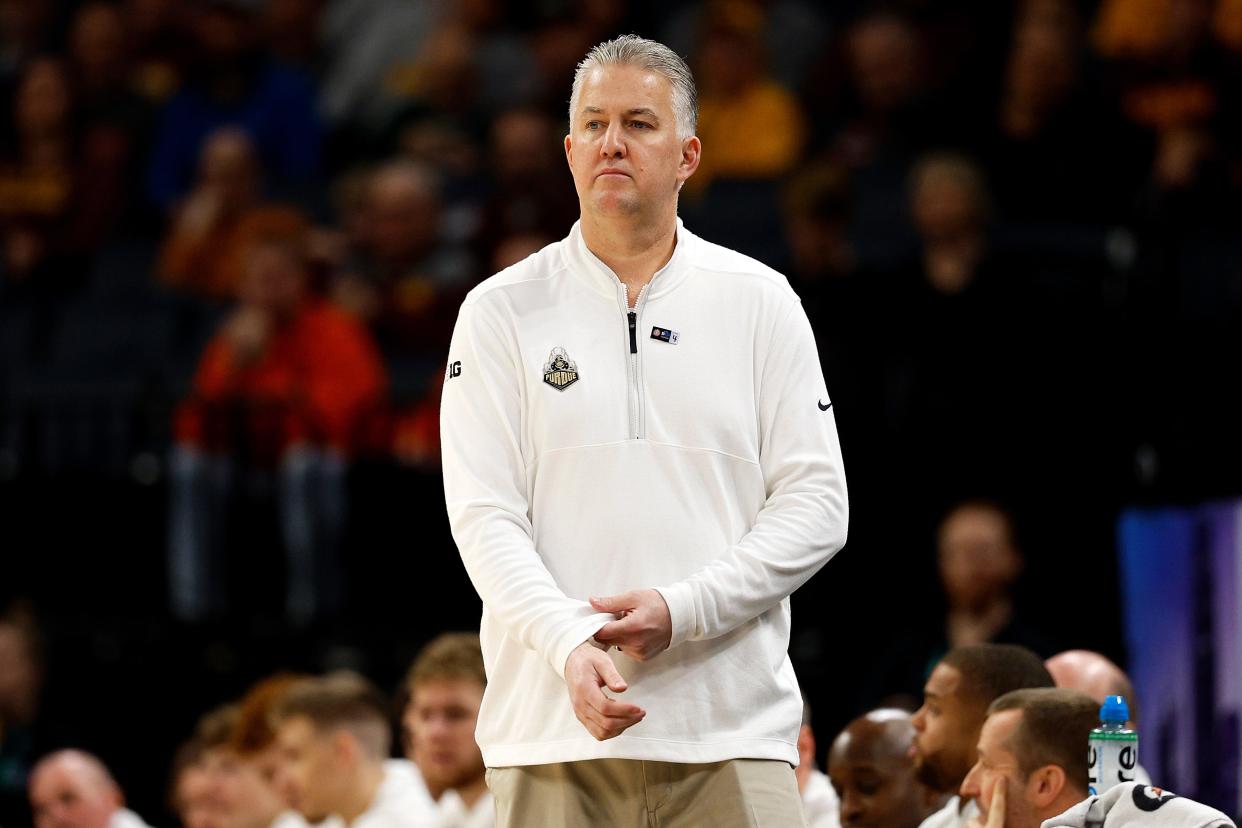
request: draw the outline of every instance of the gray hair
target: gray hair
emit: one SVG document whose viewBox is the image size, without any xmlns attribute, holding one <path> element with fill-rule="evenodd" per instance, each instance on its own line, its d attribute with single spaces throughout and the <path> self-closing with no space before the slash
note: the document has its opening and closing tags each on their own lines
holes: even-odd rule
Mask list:
<svg viewBox="0 0 1242 828">
<path fill-rule="evenodd" d="M 632 66 L 661 75 L 670 83 L 678 136 L 684 139 L 694 135 L 697 124 L 698 107 L 697 92 L 692 73 L 684 60 L 675 52 L 663 44 L 634 35 L 623 35 L 595 46 L 577 66 L 572 85 L 569 114 L 571 123 L 578 105 L 583 79 L 592 69 L 603 66 Z"/>
</svg>

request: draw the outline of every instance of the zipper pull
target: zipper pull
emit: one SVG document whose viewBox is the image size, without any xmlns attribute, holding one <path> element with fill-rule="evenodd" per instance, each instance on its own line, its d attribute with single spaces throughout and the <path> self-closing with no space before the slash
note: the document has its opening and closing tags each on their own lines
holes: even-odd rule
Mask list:
<svg viewBox="0 0 1242 828">
<path fill-rule="evenodd" d="M 637 353 L 636 335 L 636 312 L 632 310 L 628 312 L 628 322 L 630 342 L 630 353 L 635 354 Z"/>
</svg>

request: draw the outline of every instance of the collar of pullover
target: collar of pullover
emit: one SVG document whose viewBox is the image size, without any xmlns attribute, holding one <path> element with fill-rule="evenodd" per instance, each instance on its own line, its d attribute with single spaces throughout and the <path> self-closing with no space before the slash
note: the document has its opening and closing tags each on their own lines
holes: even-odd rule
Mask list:
<svg viewBox="0 0 1242 828">
<path fill-rule="evenodd" d="M 574 276 L 584 281 L 595 291 L 610 298 L 615 298 L 622 283 L 613 271 L 588 249 L 583 238 L 579 221 L 574 223 L 564 246 L 566 265 Z M 678 217 L 676 221 L 676 245 L 670 260 L 655 274 L 647 286 L 645 295 L 646 301 L 669 292 L 683 280 L 690 268 L 691 255 L 690 250 L 696 237 L 684 228 L 682 220 Z"/>
</svg>

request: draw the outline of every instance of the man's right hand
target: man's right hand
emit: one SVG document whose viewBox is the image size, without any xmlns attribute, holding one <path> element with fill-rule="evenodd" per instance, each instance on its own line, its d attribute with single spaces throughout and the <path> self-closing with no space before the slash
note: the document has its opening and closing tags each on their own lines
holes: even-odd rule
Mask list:
<svg viewBox="0 0 1242 828">
<path fill-rule="evenodd" d="M 566 661 L 564 673 L 568 691 L 576 717 L 597 740 L 604 740 L 615 737 L 645 718 L 645 711 L 634 705 L 617 701 L 608 697 L 604 692 L 604 688 L 616 693 L 624 692 L 628 687 L 609 656 L 590 642 L 584 642 L 572 651 Z"/>
</svg>

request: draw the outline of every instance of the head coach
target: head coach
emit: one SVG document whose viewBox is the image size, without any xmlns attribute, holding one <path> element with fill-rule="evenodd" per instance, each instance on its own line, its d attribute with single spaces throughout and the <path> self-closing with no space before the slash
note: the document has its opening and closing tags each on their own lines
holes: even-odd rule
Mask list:
<svg viewBox="0 0 1242 828">
<path fill-rule="evenodd" d="M 572 88 L 565 152 L 580 202 L 580 219 L 563 239 L 479 284 L 462 304 L 450 349 L 441 411 L 444 481 L 449 520 L 465 567 L 483 602 L 481 641 L 489 680 L 476 728 L 501 826 L 803 825 L 794 773 L 802 702 L 787 650 L 790 628 L 789 597 L 845 543 L 849 507 L 834 417 L 807 317 L 785 278 L 751 258 L 697 238 L 677 218 L 678 192 L 700 164 L 694 81 L 684 61 L 662 44 L 627 35 L 595 46 L 578 67 Z"/>
</svg>

